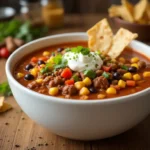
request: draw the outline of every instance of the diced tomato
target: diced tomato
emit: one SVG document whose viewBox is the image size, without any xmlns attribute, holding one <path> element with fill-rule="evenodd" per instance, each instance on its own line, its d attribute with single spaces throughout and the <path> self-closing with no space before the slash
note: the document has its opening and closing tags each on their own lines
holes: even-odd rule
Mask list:
<svg viewBox="0 0 150 150">
<path fill-rule="evenodd" d="M 111 67 L 106 66 L 102 66 L 102 68 L 105 72 L 109 72 L 111 68 Z"/>
<path fill-rule="evenodd" d="M 126 82 L 127 86 L 129 86 L 134 87 L 136 84 L 137 83 L 133 80 L 127 80 Z"/>
<path fill-rule="evenodd" d="M 65 83 L 67 85 L 73 85 L 74 84 L 74 80 L 72 79 L 68 80 L 66 80 Z"/>
<path fill-rule="evenodd" d="M 62 72 L 61 75 L 62 77 L 68 79 L 72 77 L 72 72 L 69 68 L 65 68 Z"/>
<path fill-rule="evenodd" d="M 31 60 L 31 62 L 37 63 L 38 60 L 37 57 L 32 57 Z"/>
<path fill-rule="evenodd" d="M 49 59 L 48 58 L 43 56 L 44 57 L 40 57 L 39 60 L 45 61 Z"/>
<path fill-rule="evenodd" d="M 120 90 L 120 87 L 117 85 L 111 85 L 112 88 L 113 86 L 116 90 Z"/>
<path fill-rule="evenodd" d="M 0 49 L 0 56 L 4 58 L 8 58 L 10 54 L 7 48 L 4 47 Z"/>
</svg>

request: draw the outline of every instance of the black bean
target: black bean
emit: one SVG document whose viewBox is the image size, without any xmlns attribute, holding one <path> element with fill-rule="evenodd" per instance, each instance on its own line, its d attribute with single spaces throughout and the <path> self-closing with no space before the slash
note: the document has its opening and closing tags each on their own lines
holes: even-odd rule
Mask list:
<svg viewBox="0 0 150 150">
<path fill-rule="evenodd" d="M 128 68 L 128 71 L 132 73 L 136 73 L 137 72 L 137 68 L 133 66 L 132 66 Z"/>
<path fill-rule="evenodd" d="M 116 72 L 114 73 L 113 74 L 113 78 L 117 80 L 119 80 L 121 77 L 120 73 Z"/>
<path fill-rule="evenodd" d="M 39 60 L 38 63 L 38 65 L 44 64 L 46 63 L 42 60 Z"/>
<path fill-rule="evenodd" d="M 59 48 L 58 47 L 57 52 L 61 52 L 65 49 L 63 48 Z"/>
<path fill-rule="evenodd" d="M 89 91 L 92 93 L 96 93 L 97 92 L 95 88 L 93 87 L 89 87 Z"/>
<path fill-rule="evenodd" d="M 25 66 L 25 70 L 29 71 L 29 70 L 33 68 L 33 65 L 31 64 L 29 64 Z"/>
<path fill-rule="evenodd" d="M 31 74 L 26 74 L 24 78 L 27 80 L 33 80 L 34 78 L 35 77 Z"/>
</svg>

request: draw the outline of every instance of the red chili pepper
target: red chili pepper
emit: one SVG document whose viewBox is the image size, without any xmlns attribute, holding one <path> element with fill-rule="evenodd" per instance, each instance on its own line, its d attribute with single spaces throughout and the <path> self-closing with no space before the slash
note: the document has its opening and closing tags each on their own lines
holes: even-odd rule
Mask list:
<svg viewBox="0 0 150 150">
<path fill-rule="evenodd" d="M 74 80 L 72 79 L 68 80 L 66 80 L 65 83 L 67 85 L 73 85 L 74 84 Z"/>
<path fill-rule="evenodd" d="M 72 77 L 72 72 L 69 68 L 65 68 L 62 72 L 61 75 L 62 77 L 68 79 Z"/>
<path fill-rule="evenodd" d="M 0 49 L 0 56 L 4 58 L 8 58 L 10 54 L 7 48 L 5 47 L 4 47 Z"/>
<path fill-rule="evenodd" d="M 111 68 L 111 67 L 106 66 L 102 66 L 102 68 L 105 72 L 109 72 Z"/>
<path fill-rule="evenodd" d="M 40 57 L 39 60 L 45 61 L 49 59 L 48 58 L 43 56 L 44 57 Z"/>
<path fill-rule="evenodd" d="M 127 80 L 126 82 L 127 86 L 129 86 L 134 87 L 136 84 L 137 83 L 133 80 Z"/>
<path fill-rule="evenodd" d="M 37 63 L 38 60 L 37 57 L 32 57 L 31 60 L 31 62 Z"/>
</svg>

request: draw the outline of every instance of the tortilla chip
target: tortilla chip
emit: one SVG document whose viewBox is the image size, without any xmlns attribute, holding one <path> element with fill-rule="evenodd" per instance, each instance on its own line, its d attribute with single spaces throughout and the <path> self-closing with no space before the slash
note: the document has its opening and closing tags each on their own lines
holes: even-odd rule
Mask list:
<svg viewBox="0 0 150 150">
<path fill-rule="evenodd" d="M 2 107 L 0 109 L 0 113 L 6 112 L 7 111 L 13 108 L 12 107 L 10 104 L 4 102 Z"/>
<path fill-rule="evenodd" d="M 3 105 L 4 101 L 4 97 L 0 97 L 0 110 Z"/>
<path fill-rule="evenodd" d="M 133 22 L 134 22 L 133 16 L 132 15 L 127 7 L 125 6 L 112 5 L 109 9 L 108 12 L 109 10 L 109 16 L 112 17 L 120 17 L 124 20 L 132 23 Z"/>
<path fill-rule="evenodd" d="M 135 21 L 136 21 L 140 20 L 143 16 L 145 11 L 146 11 L 148 3 L 148 1 L 146 0 L 141 0 L 135 5 L 134 10 L 134 17 Z"/>
<path fill-rule="evenodd" d="M 88 44 L 89 48 L 94 51 L 99 50 L 104 53 L 107 53 L 112 44 L 113 34 L 108 22 L 106 18 L 104 19 L 103 20 L 99 22 L 87 31 L 88 37 L 89 37 Z"/>
<path fill-rule="evenodd" d="M 121 2 L 124 7 L 126 7 L 131 14 L 132 16 L 134 9 L 134 8 L 133 4 L 132 4 L 126 0 L 122 0 Z"/>
<path fill-rule="evenodd" d="M 12 107 L 11 105 L 4 102 L 4 97 L 0 97 L 0 113 L 10 110 Z"/>
<path fill-rule="evenodd" d="M 134 39 L 137 37 L 138 37 L 138 35 L 131 32 L 123 28 L 121 28 L 121 30 L 120 28 L 114 37 L 113 40 L 113 44 L 108 53 L 108 55 L 112 58 L 117 58 L 128 44 Z"/>
<path fill-rule="evenodd" d="M 150 3 L 149 3 L 146 9 L 146 12 L 149 20 L 150 22 Z"/>
</svg>

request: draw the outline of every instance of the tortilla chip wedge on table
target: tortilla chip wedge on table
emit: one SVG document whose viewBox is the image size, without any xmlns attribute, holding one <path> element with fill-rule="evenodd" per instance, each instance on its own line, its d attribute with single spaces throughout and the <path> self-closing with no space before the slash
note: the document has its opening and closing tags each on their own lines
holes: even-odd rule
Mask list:
<svg viewBox="0 0 150 150">
<path fill-rule="evenodd" d="M 87 31 L 87 33 L 89 37 L 88 44 L 90 49 L 95 51 L 99 50 L 103 53 L 108 55 L 112 58 L 117 58 L 129 43 L 134 39 L 138 37 L 138 34 L 130 32 L 129 30 L 121 28 L 113 37 L 113 35 L 112 31 L 106 19 L 103 19 L 103 20 L 97 23 L 97 24 Z"/>
<path fill-rule="evenodd" d="M 4 97 L 0 97 L 0 113 L 6 112 L 7 111 L 13 108 L 12 107 L 10 104 L 4 102 Z"/>
<path fill-rule="evenodd" d="M 112 44 L 112 41 L 113 33 L 111 29 L 107 20 L 108 19 L 104 19 L 102 20 L 96 24 L 91 28 L 87 31 L 87 32 L 89 39 L 88 45 L 90 49 L 95 51 L 97 50 L 101 50 L 101 52 L 106 53 L 107 53 Z"/>
</svg>

